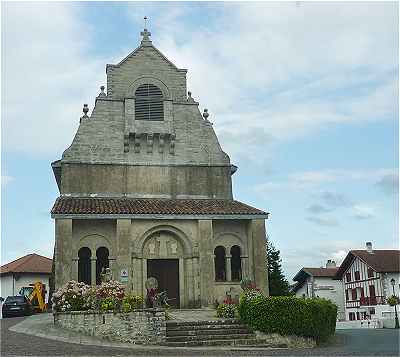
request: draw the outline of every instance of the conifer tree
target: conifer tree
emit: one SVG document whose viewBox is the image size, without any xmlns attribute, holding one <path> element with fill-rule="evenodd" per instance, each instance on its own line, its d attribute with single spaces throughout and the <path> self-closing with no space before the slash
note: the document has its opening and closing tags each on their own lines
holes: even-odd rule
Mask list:
<svg viewBox="0 0 400 357">
<path fill-rule="evenodd" d="M 280 255 L 280 251 L 275 248 L 271 241 L 267 238 L 266 251 L 266 256 L 268 263 L 268 272 L 269 292 L 270 296 L 284 296 L 291 295 L 289 288 L 290 288 L 289 284 L 282 271 L 281 261 Z"/>
</svg>

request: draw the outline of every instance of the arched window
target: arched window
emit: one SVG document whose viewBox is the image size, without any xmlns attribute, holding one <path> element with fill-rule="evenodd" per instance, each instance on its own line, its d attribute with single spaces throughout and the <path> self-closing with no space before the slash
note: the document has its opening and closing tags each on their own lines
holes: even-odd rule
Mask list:
<svg viewBox="0 0 400 357">
<path fill-rule="evenodd" d="M 232 246 L 230 251 L 231 257 L 231 280 L 234 281 L 240 281 L 241 279 L 242 272 L 241 271 L 241 251 L 239 246 L 235 245 L 233 246 Z"/>
<path fill-rule="evenodd" d="M 109 267 L 109 250 L 105 247 L 101 247 L 97 249 L 96 254 L 96 259 L 97 257 L 96 264 L 96 285 L 100 285 L 101 283 L 101 273 L 102 273 L 104 269 Z"/>
<path fill-rule="evenodd" d="M 225 252 L 225 248 L 222 246 L 217 246 L 214 251 L 215 259 L 215 281 L 226 281 L 226 272 L 225 259 L 226 255 Z"/>
<path fill-rule="evenodd" d="M 135 92 L 135 120 L 152 120 L 157 121 L 164 120 L 163 103 L 163 95 L 160 89 L 156 86 L 152 84 L 144 84 L 139 86 Z"/>
<path fill-rule="evenodd" d="M 90 249 L 86 247 L 82 247 L 78 252 L 78 280 L 79 282 L 83 282 L 86 284 L 91 285 L 91 251 Z"/>
</svg>

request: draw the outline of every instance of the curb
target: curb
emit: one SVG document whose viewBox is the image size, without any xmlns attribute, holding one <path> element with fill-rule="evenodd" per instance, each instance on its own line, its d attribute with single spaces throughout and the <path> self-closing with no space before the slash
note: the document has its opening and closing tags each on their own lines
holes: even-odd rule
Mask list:
<svg viewBox="0 0 400 357">
<path fill-rule="evenodd" d="M 162 350 L 169 351 L 178 350 L 183 352 L 200 351 L 216 351 L 220 350 L 239 351 L 257 351 L 290 350 L 287 348 L 274 348 L 239 346 L 210 346 L 188 347 L 173 347 L 158 345 L 135 345 L 127 343 L 114 342 L 106 341 L 66 330 L 55 327 L 51 322 L 38 320 L 32 323 L 35 317 L 31 316 L 16 324 L 10 327 L 9 330 L 13 332 L 25 334 L 56 341 L 81 345 L 102 347 L 127 349 L 139 351 L 158 351 Z M 38 328 L 40 325 L 45 328 L 46 332 L 37 332 Z M 63 334 L 65 336 L 56 335 L 55 333 Z M 31 326 L 37 325 L 36 329 Z"/>
</svg>

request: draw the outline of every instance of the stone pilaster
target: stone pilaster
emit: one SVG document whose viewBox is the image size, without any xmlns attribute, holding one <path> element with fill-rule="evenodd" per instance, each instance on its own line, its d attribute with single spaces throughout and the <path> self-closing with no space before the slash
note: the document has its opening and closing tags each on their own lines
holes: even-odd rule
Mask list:
<svg viewBox="0 0 400 357">
<path fill-rule="evenodd" d="M 127 269 L 129 273 L 129 278 L 128 282 L 124 283 L 130 291 L 133 282 L 131 269 L 129 269 L 131 264 L 130 249 L 130 239 L 131 219 L 116 219 L 116 239 L 117 255 L 118 259 L 113 266 L 113 275 L 116 280 L 120 280 L 120 269 Z"/>
<path fill-rule="evenodd" d="M 91 285 L 96 285 L 96 257 L 92 258 L 94 257 L 92 255 L 91 262 Z"/>
<path fill-rule="evenodd" d="M 72 219 L 56 219 L 55 222 L 55 288 L 58 289 L 68 281 L 73 279 L 73 274 L 72 269 L 73 265 L 72 246 Z"/>
<path fill-rule="evenodd" d="M 253 247 L 253 265 L 254 277 L 256 285 L 265 293 L 269 296 L 268 281 L 266 259 L 266 240 L 265 223 L 264 219 L 255 219 L 251 221 L 251 232 Z"/>
<path fill-rule="evenodd" d="M 226 281 L 230 281 L 232 280 L 231 265 L 231 256 L 226 256 L 225 264 L 226 270 Z"/>
<path fill-rule="evenodd" d="M 212 220 L 198 220 L 198 237 L 200 253 L 200 278 L 201 300 L 201 306 L 208 306 L 212 304 L 213 300 L 213 288 L 211 283 L 214 279 L 213 274 L 213 256 L 212 245 L 213 233 Z"/>
</svg>

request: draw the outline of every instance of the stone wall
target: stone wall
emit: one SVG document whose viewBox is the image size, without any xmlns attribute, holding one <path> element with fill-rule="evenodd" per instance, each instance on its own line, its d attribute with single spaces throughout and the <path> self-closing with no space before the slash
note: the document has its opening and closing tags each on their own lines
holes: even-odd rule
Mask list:
<svg viewBox="0 0 400 357">
<path fill-rule="evenodd" d="M 54 314 L 54 322 L 55 326 L 83 333 L 87 335 L 94 336 L 113 341 L 137 344 L 159 344 L 165 341 L 166 335 L 166 320 L 165 311 L 160 309 L 147 309 L 145 310 L 139 310 L 128 313 L 103 313 L 83 311 L 69 312 L 62 313 L 58 312 Z"/>
</svg>

